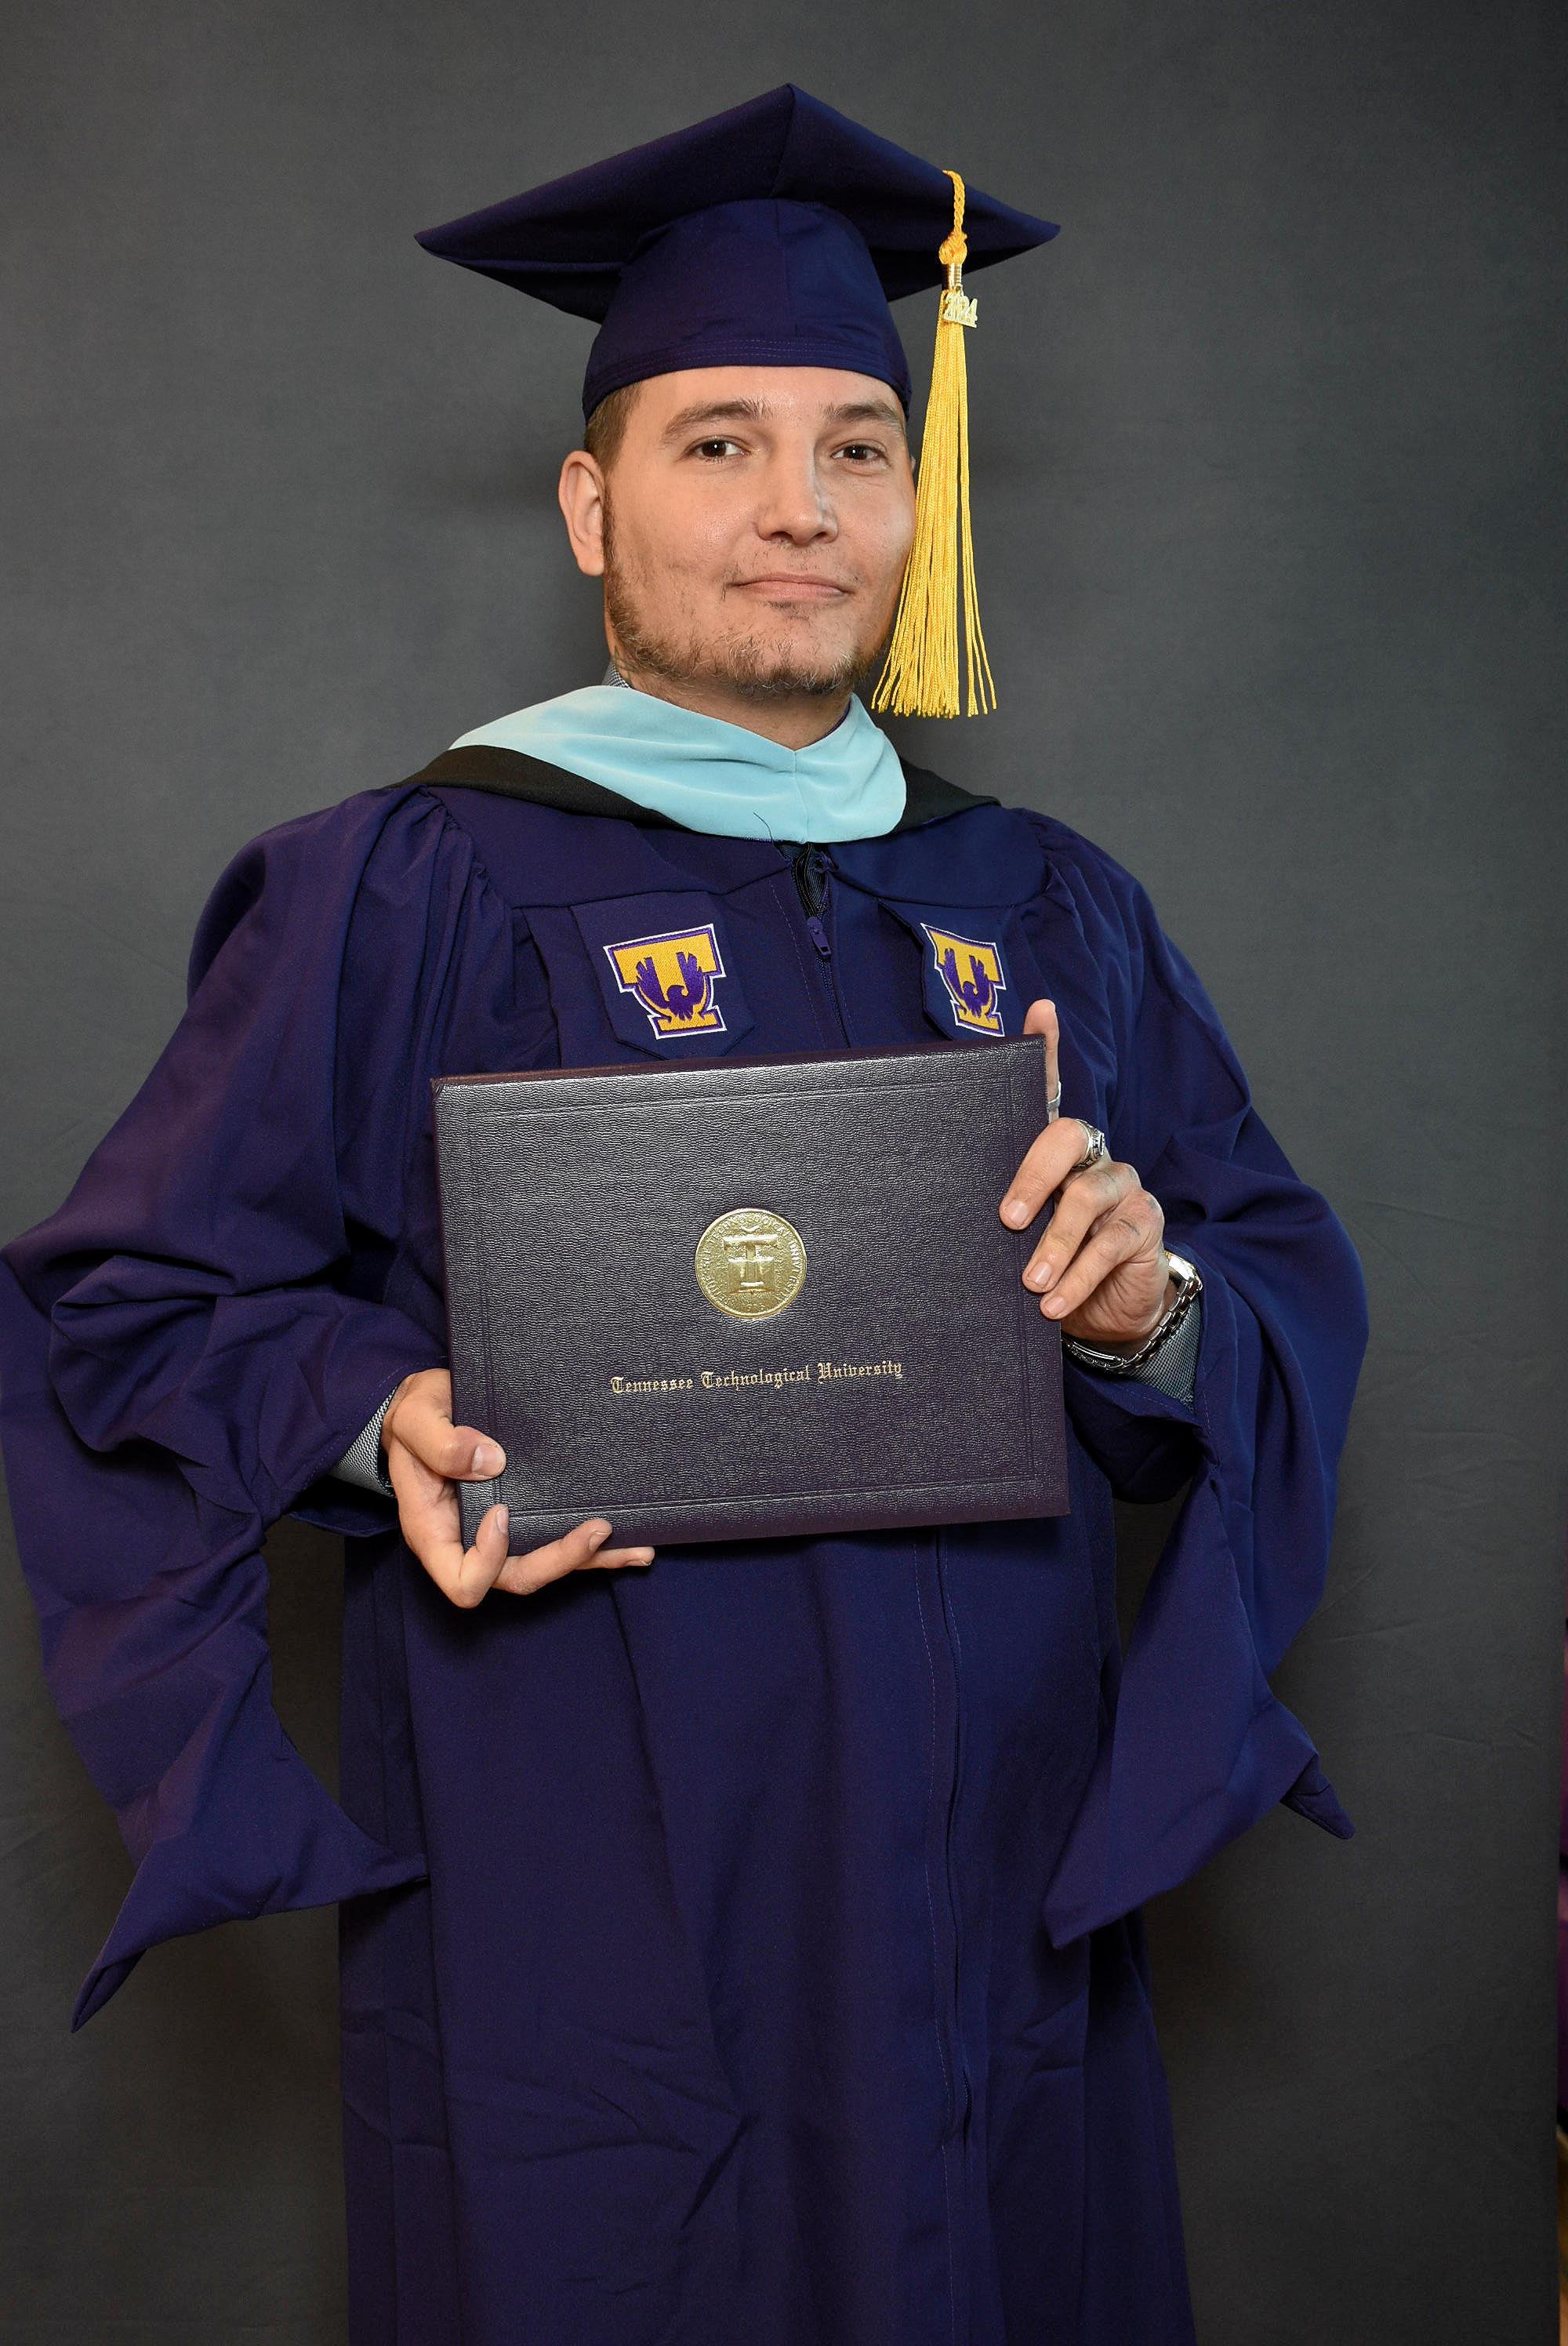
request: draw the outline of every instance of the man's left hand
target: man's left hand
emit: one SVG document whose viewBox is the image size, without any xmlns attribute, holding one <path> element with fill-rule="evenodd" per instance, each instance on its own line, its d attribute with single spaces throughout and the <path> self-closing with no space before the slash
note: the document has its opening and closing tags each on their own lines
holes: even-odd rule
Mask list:
<svg viewBox="0 0 1568 2346">
<path fill-rule="evenodd" d="M 1111 1349 L 1135 1350 L 1156 1327 L 1174 1299 L 1175 1284 L 1163 1242 L 1164 1210 L 1129 1163 L 1107 1158 L 1074 1175 L 1070 1169 L 1084 1154 L 1090 1129 L 1082 1118 L 1068 1113 L 1049 1123 L 1030 1146 L 999 1208 L 1003 1220 L 1018 1230 L 1031 1223 L 1047 1199 L 1054 1196 L 1054 1210 L 1023 1274 L 1024 1284 L 1041 1296 L 1041 1308 L 1070 1334 Z M 1048 1093 L 1057 1090 L 1059 1025 L 1054 1002 L 1043 997 L 1030 1004 L 1023 1032 L 1045 1037 Z"/>
</svg>

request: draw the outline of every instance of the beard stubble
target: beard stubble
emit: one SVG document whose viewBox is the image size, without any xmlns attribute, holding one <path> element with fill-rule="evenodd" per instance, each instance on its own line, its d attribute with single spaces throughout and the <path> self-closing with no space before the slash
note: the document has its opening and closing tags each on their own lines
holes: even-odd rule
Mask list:
<svg viewBox="0 0 1568 2346">
<path fill-rule="evenodd" d="M 676 685 L 721 682 L 746 698 L 760 701 L 786 698 L 837 698 L 865 681 L 877 668 L 891 620 L 881 640 L 869 648 L 854 645 L 828 662 L 794 658 L 757 634 L 727 635 L 716 642 L 661 633 L 640 607 L 616 545 L 611 502 L 606 485 L 603 493 L 603 587 L 606 614 L 626 658 L 633 665 Z"/>
</svg>

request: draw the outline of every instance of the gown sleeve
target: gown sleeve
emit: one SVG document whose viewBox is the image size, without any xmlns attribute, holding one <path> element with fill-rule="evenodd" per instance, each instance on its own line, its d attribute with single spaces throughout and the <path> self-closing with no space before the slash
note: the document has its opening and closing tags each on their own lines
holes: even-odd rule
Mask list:
<svg viewBox="0 0 1568 2346">
<path fill-rule="evenodd" d="M 186 1012 L 139 1092 L 95 1150 L 57 1212 L 0 1250 L 0 1432 L 21 1560 L 40 1621 L 44 1665 L 53 1700 L 95 1782 L 114 1809 L 136 1870 L 121 1909 L 76 2002 L 73 2027 L 101 2007 L 152 1944 L 229 1919 L 321 1904 L 423 1879 L 423 1853 L 373 1841 L 338 1806 L 289 1739 L 272 1707 L 263 1534 L 288 1512 L 364 1534 L 394 1521 L 385 1500 L 321 1483 L 376 1402 L 409 1371 L 445 1360 L 438 1333 L 377 1297 L 354 1266 L 341 1181 L 336 1046 L 346 937 L 365 862 L 400 805 L 396 792 L 369 792 L 267 831 L 240 851 L 218 880 L 201 915 L 190 959 Z"/>
<path fill-rule="evenodd" d="M 1064 1356 L 1064 1392 L 1076 1433 L 1120 1498 L 1153 1502 L 1187 1486 L 1121 1659 L 1109 1665 L 1111 1720 L 1044 1900 L 1043 1920 L 1058 1945 L 1185 1880 L 1279 1800 L 1340 1838 L 1354 1831 L 1304 1728 L 1270 1689 L 1270 1677 L 1323 1593 L 1336 1501 L 1338 1469 L 1369 1331 L 1366 1286 L 1355 1246 L 1325 1198 L 1297 1175 L 1257 1110 L 1239 1060 L 1192 964 L 1162 929 L 1145 888 L 1110 857 L 1098 858 L 1126 1005 L 1107 1139 L 1113 1156 L 1133 1164 L 1165 1211 L 1166 1241 L 1196 1263 L 1204 1280 L 1196 1362 L 1189 1401 L 1134 1378 L 1100 1376 Z"/>
</svg>

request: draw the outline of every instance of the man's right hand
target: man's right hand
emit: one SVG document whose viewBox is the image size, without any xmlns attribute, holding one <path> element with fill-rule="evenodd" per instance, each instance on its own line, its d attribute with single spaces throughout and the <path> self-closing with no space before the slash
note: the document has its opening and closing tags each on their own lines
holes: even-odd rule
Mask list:
<svg viewBox="0 0 1568 2346">
<path fill-rule="evenodd" d="M 450 1372 L 442 1368 L 412 1372 L 397 1388 L 382 1420 L 382 1436 L 404 1540 L 440 1588 L 454 1604 L 472 1609 L 494 1588 L 525 1595 L 572 1571 L 591 1566 L 647 1566 L 656 1553 L 651 1547 L 606 1548 L 613 1526 L 604 1518 L 589 1518 L 558 1539 L 527 1553 L 508 1556 L 506 1509 L 498 1504 L 482 1520 L 473 1547 L 463 1547 L 457 1483 L 493 1479 L 506 1464 L 501 1446 L 473 1428 L 453 1424 Z"/>
</svg>

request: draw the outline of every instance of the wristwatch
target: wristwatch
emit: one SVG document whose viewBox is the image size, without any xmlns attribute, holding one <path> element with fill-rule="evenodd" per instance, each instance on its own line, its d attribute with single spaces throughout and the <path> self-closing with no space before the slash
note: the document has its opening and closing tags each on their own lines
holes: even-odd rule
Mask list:
<svg viewBox="0 0 1568 2346">
<path fill-rule="evenodd" d="M 1193 1300 L 1202 1290 L 1202 1279 L 1194 1262 L 1173 1250 L 1167 1250 L 1168 1270 L 1178 1284 L 1176 1295 L 1161 1321 L 1139 1347 L 1132 1353 L 1118 1353 L 1063 1332 L 1063 1348 L 1079 1362 L 1111 1374 L 1135 1372 L 1168 1338 L 1191 1308 Z"/>
</svg>

